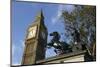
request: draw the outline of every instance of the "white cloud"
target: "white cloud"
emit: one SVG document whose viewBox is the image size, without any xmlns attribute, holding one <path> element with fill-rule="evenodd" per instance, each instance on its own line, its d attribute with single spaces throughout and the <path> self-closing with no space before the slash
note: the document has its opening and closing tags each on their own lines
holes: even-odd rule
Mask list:
<svg viewBox="0 0 100 67">
<path fill-rule="evenodd" d="M 15 49 L 15 45 L 13 43 L 12 45 L 12 57 L 14 55 Z"/>
<path fill-rule="evenodd" d="M 55 24 L 59 19 L 61 15 L 62 7 L 62 6 L 61 4 L 58 8 L 56 15 L 52 17 L 52 23 Z"/>
<path fill-rule="evenodd" d="M 25 46 L 25 44 L 23 40 L 20 40 L 20 42 L 23 49 Z"/>
<path fill-rule="evenodd" d="M 20 40 L 18 45 L 18 43 L 14 44 L 16 43 L 12 44 L 12 65 L 20 65 L 21 63 L 23 52 L 24 48 L 25 44 L 24 46 L 24 41 Z"/>
<path fill-rule="evenodd" d="M 57 55 L 54 51 L 54 49 L 56 48 L 52 47 L 51 48 L 46 50 L 46 58 L 53 57 L 51 56 L 56 56 Z"/>
<path fill-rule="evenodd" d="M 74 6 L 72 5 L 60 5 L 59 4 L 58 9 L 56 13 L 55 16 L 52 17 L 52 23 L 53 25 L 56 24 L 57 21 L 59 21 L 62 11 L 63 10 L 67 10 L 68 12 L 72 12 L 74 10 Z"/>
</svg>

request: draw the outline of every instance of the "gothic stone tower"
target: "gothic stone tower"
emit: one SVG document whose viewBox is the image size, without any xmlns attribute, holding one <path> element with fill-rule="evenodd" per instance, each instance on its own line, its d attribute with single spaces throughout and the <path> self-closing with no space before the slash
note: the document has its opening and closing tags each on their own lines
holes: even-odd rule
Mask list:
<svg viewBox="0 0 100 67">
<path fill-rule="evenodd" d="M 41 10 L 36 17 L 34 22 L 30 25 L 27 31 L 26 39 L 25 40 L 25 44 L 24 53 L 22 59 L 22 65 L 31 65 L 36 63 L 36 61 L 40 60 L 45 59 L 45 49 L 47 42 L 47 36 L 48 34 L 46 26 L 44 24 L 44 17 L 42 11 L 43 10 Z"/>
</svg>

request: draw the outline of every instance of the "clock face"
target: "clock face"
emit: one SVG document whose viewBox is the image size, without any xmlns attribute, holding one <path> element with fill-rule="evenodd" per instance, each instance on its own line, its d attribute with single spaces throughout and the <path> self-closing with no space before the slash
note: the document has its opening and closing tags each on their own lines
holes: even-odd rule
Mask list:
<svg viewBox="0 0 100 67">
<path fill-rule="evenodd" d="M 37 26 L 33 26 L 35 27 L 30 27 L 28 31 L 28 39 L 36 36 L 36 32 Z"/>
<path fill-rule="evenodd" d="M 44 32 L 41 33 L 43 38 L 44 40 L 46 37 L 46 36 Z"/>
</svg>

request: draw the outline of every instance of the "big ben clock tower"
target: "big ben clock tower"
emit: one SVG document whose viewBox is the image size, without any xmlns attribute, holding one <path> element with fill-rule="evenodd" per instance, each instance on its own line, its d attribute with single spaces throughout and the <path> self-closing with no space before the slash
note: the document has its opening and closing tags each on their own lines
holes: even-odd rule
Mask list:
<svg viewBox="0 0 100 67">
<path fill-rule="evenodd" d="M 41 10 L 36 17 L 34 22 L 30 25 L 27 31 L 27 33 L 25 41 L 25 46 L 23 55 L 22 60 L 22 65 L 31 65 L 36 63 L 36 61 L 40 60 L 45 59 L 45 49 L 47 42 L 47 36 L 48 34 L 47 29 L 44 23 L 44 17 L 42 11 L 43 10 Z"/>
</svg>

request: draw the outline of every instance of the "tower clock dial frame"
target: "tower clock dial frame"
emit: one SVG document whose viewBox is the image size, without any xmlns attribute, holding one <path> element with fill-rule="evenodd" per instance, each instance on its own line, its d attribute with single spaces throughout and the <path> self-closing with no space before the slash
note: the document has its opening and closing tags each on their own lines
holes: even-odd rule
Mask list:
<svg viewBox="0 0 100 67">
<path fill-rule="evenodd" d="M 37 26 L 32 26 L 34 27 L 30 27 L 28 30 L 28 32 L 27 39 L 34 38 L 36 35 L 37 30 Z"/>
</svg>

